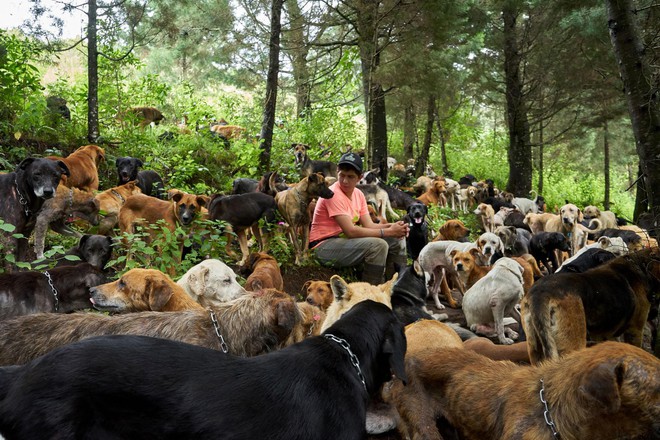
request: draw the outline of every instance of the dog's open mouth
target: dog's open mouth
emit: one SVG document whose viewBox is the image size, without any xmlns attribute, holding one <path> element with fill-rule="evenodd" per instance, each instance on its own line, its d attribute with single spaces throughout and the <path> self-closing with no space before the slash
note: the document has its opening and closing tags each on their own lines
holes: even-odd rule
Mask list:
<svg viewBox="0 0 660 440">
<path fill-rule="evenodd" d="M 423 223 L 423 218 L 421 217 L 414 217 L 413 219 L 416 224 L 420 224 Z"/>
</svg>

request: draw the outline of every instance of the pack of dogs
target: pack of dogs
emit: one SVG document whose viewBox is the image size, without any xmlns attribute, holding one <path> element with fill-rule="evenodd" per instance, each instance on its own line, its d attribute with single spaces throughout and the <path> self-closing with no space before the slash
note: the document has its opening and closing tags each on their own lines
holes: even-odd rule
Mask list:
<svg viewBox="0 0 660 440">
<path fill-rule="evenodd" d="M 410 193 L 379 181 L 379 168 L 366 172 L 360 185 L 379 222 L 403 218 L 411 227 L 406 242 L 410 263 L 380 285 L 347 281 L 339 275 L 306 282 L 299 298 L 286 292 L 279 262 L 268 251 L 268 238 L 280 218 L 298 264 L 309 262 L 308 235 L 315 199 L 333 197 L 329 187 L 336 175 L 335 162 L 310 159 L 308 145 L 292 145 L 301 180 L 287 184 L 277 172 L 268 172 L 260 179 L 235 179 L 231 194 L 196 195 L 165 187 L 163 179 L 136 157 L 117 157 L 117 186 L 100 191 L 97 170 L 106 152 L 96 145 L 83 146 L 66 157 L 26 158 L 10 173 L 0 175 L 0 206 L 19 236 L 2 233 L 6 272 L 0 275 L 0 434 L 5 438 L 214 438 L 325 439 L 360 439 L 395 428 L 403 439 L 554 439 L 643 439 L 660 438 L 660 360 L 641 348 L 660 305 L 660 249 L 646 230 L 622 223 L 613 212 L 568 203 L 549 214 L 542 196 L 516 197 L 470 175 L 454 180 L 430 172 L 417 180 Z M 152 268 L 136 268 L 117 274 L 105 270 L 117 241 L 115 234 L 125 237 L 143 227 L 193 230 L 199 219 L 222 222 L 227 254 L 238 262 L 236 271 L 218 259 L 205 258 L 179 278 Z M 16 270 L 15 261 L 31 261 L 27 238 L 34 232 L 34 257 L 44 258 L 48 230 L 78 236 L 78 243 L 49 270 Z M 432 206 L 447 207 L 475 217 L 481 231 L 471 231 L 458 219 L 447 220 L 435 231 L 428 215 Z M 143 128 L 163 115 L 138 108 L 131 117 Z M 98 227 L 99 235 L 79 233 L 80 220 Z M 217 129 L 219 135 L 231 139 L 243 132 Z M 241 255 L 232 249 L 235 236 Z"/>
</svg>

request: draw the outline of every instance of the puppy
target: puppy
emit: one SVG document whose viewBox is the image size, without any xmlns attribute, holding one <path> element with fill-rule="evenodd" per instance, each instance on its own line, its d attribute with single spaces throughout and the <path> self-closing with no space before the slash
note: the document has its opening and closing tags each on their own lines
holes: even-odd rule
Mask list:
<svg viewBox="0 0 660 440">
<path fill-rule="evenodd" d="M 495 214 L 494 210 L 492 206 L 485 203 L 480 203 L 474 211 L 474 214 L 478 216 L 483 228 L 484 232 L 494 232 L 495 226 L 495 220 L 494 218 Z"/>
<path fill-rule="evenodd" d="M 99 185 L 98 168 L 100 162 L 105 159 L 105 153 L 104 149 L 96 145 L 86 145 L 80 147 L 68 156 L 64 158 L 56 156 L 47 156 L 47 159 L 64 162 L 70 171 L 70 175 L 63 179 L 64 185 L 70 188 L 77 188 L 84 191 L 91 192 L 98 190 Z"/>
<path fill-rule="evenodd" d="M 428 224 L 426 221 L 426 216 L 428 213 L 428 209 L 426 205 L 422 203 L 416 203 L 409 206 L 407 210 L 407 214 L 404 220 L 409 224 L 409 233 L 406 239 L 406 247 L 409 258 L 416 260 L 418 257 L 421 251 L 428 242 Z"/>
<path fill-rule="evenodd" d="M 237 282 L 237 277 L 233 270 L 222 261 L 215 259 L 207 259 L 188 270 L 177 282 L 193 300 L 199 303 L 203 306 L 220 306 L 244 295 L 247 291 Z"/>
<path fill-rule="evenodd" d="M 125 273 L 116 281 L 94 287 L 89 290 L 90 299 L 95 309 L 102 311 L 119 312 L 158 311 L 174 311 L 204 309 L 201 305 L 190 297 L 181 286 L 175 283 L 165 274 L 157 270 L 135 268 Z"/>
<path fill-rule="evenodd" d="M 246 271 L 251 272 L 246 281 L 245 288 L 248 291 L 258 291 L 267 288 L 274 288 L 280 290 L 284 290 L 284 284 L 278 263 L 273 257 L 263 252 L 250 254 L 244 268 Z"/>
<path fill-rule="evenodd" d="M 334 296 L 329 282 L 317 280 L 310 280 L 303 285 L 303 289 L 305 289 L 306 293 L 305 301 L 310 304 L 319 307 L 325 313 L 334 299 Z"/>
<path fill-rule="evenodd" d="M 421 351 L 413 356 L 406 355 L 407 385 L 396 379 L 388 389 L 387 400 L 395 405 L 400 416 L 399 430 L 410 438 L 436 440 L 442 439 L 436 427 L 436 418 L 442 416 L 459 431 L 461 438 L 488 440 L 513 440 L 523 438 L 542 440 L 563 439 L 594 439 L 605 440 L 657 438 L 660 427 L 660 394 L 656 391 L 660 385 L 660 360 L 640 349 L 618 342 L 608 342 L 570 354 L 562 359 L 545 363 L 536 367 L 522 366 L 504 361 L 495 361 L 473 351 L 449 346 L 438 349 Z"/>
<path fill-rule="evenodd" d="M 462 306 L 468 325 L 472 331 L 491 336 L 493 328 L 500 343 L 509 345 L 518 337 L 517 333 L 508 328 L 505 329 L 503 321 L 505 316 L 512 316 L 515 306 L 523 295 L 523 267 L 511 258 L 501 258 L 493 265 L 491 270 L 471 287 L 465 293 Z M 505 332 L 509 337 L 505 337 Z"/>
</svg>

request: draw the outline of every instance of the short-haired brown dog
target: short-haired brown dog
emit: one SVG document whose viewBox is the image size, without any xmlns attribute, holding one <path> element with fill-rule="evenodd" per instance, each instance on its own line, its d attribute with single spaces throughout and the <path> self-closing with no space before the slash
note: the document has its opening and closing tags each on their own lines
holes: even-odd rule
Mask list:
<svg viewBox="0 0 660 440">
<path fill-rule="evenodd" d="M 153 122 L 156 126 L 165 118 L 161 111 L 154 107 L 146 106 L 141 107 L 134 107 L 126 110 L 118 115 L 117 119 L 121 121 L 128 121 L 140 126 L 140 128 L 144 128 Z"/>
<path fill-rule="evenodd" d="M 56 156 L 48 156 L 47 158 L 55 161 L 60 160 L 65 163 L 70 172 L 70 175 L 62 179 L 65 185 L 70 188 L 74 187 L 86 191 L 97 191 L 99 186 L 98 167 L 100 161 L 105 159 L 105 153 L 104 149 L 96 145 L 86 145 L 80 147 L 68 156 L 64 158 Z"/>
<path fill-rule="evenodd" d="M 98 233 L 102 235 L 106 235 L 111 232 L 118 222 L 119 213 L 121 208 L 130 196 L 142 193 L 140 189 L 137 185 L 137 181 L 131 181 L 129 182 L 104 191 L 95 195 L 99 203 L 99 209 L 104 215 L 99 224 Z"/>
<path fill-rule="evenodd" d="M 419 196 L 417 200 L 421 202 L 427 206 L 436 206 L 438 205 L 443 206 L 447 206 L 446 192 L 445 181 L 438 179 L 432 181 L 428 190 Z"/>
<path fill-rule="evenodd" d="M 400 417 L 399 430 L 413 439 L 442 440 L 436 426 L 436 418 L 443 416 L 467 439 L 494 440 L 532 439 L 537 440 L 582 440 L 589 439 L 608 440 L 657 438 L 660 428 L 660 360 L 639 348 L 616 342 L 607 342 L 572 353 L 561 359 L 546 362 L 537 367 L 520 366 L 508 361 L 495 361 L 470 350 L 451 347 L 422 351 L 405 358 L 407 385 L 395 379 L 384 397 L 396 407 Z"/>
<path fill-rule="evenodd" d="M 178 192 L 171 197 L 171 201 L 162 200 L 142 194 L 133 195 L 127 199 L 125 204 L 121 207 L 119 215 L 119 221 L 120 229 L 122 233 L 126 232 L 133 233 L 135 224 L 144 222 L 152 224 L 160 220 L 164 220 L 169 230 L 174 231 L 178 225 L 188 226 L 197 218 L 202 209 L 206 205 L 207 197 Z"/>
<path fill-rule="evenodd" d="M 102 311 L 121 312 L 160 311 L 176 311 L 196 309 L 203 309 L 203 307 L 187 294 L 185 290 L 166 275 L 158 270 L 135 268 L 126 272 L 116 281 L 94 287 L 90 291 L 91 300 L 95 308 Z"/>
<path fill-rule="evenodd" d="M 334 299 L 333 293 L 329 282 L 318 280 L 309 280 L 302 286 L 306 293 L 305 301 L 312 305 L 318 306 L 321 310 L 326 311 Z"/>
<path fill-rule="evenodd" d="M 466 252 L 456 250 L 450 251 L 450 256 L 455 269 L 465 289 L 468 289 L 473 286 L 476 282 L 482 278 L 490 271 L 490 266 L 477 265 L 477 260 L 482 255 L 478 248 L 473 248 Z"/>
<path fill-rule="evenodd" d="M 252 252 L 248 258 L 244 266 L 244 270 L 251 271 L 250 275 L 248 276 L 244 287 L 248 291 L 256 291 L 268 288 L 274 288 L 280 290 L 284 290 L 284 285 L 278 262 L 271 256 L 263 252 Z"/>
<path fill-rule="evenodd" d="M 437 234 L 432 241 L 448 240 L 452 240 L 459 241 L 469 235 L 470 231 L 463 223 L 461 220 L 454 219 L 450 219 L 441 226 L 438 230 Z"/>
</svg>

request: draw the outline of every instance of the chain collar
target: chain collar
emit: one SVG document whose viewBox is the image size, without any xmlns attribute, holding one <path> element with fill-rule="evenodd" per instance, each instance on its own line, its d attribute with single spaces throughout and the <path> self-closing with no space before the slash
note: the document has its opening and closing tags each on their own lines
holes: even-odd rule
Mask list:
<svg viewBox="0 0 660 440">
<path fill-rule="evenodd" d="M 223 353 L 228 353 L 228 346 L 223 337 L 220 331 L 218 321 L 214 311 L 210 308 L 208 310 L 210 314 L 211 320 L 216 334 L 220 342 L 220 346 Z"/>
<path fill-rule="evenodd" d="M 351 362 L 357 371 L 358 376 L 366 392 L 367 389 L 364 377 L 361 370 L 358 358 L 354 354 L 351 350 L 349 343 L 345 340 L 334 335 L 330 334 L 324 334 L 325 338 L 333 341 L 340 345 L 349 355 Z"/>
<path fill-rule="evenodd" d="M 31 211 L 28 206 L 28 200 L 24 198 L 20 191 L 17 181 L 16 177 L 14 182 L 16 187 L 16 190 L 19 198 L 19 202 L 22 206 L 25 213 L 26 217 L 30 217 Z"/>
<path fill-rule="evenodd" d="M 124 197 L 118 192 L 112 188 L 111 193 L 114 195 L 120 200 L 123 205 L 126 201 Z"/>
<path fill-rule="evenodd" d="M 52 278 L 49 272 L 45 270 L 44 275 L 47 277 L 49 285 L 52 291 L 55 301 L 55 312 L 58 312 L 59 308 L 59 303 L 58 292 L 55 287 L 53 283 Z"/>
<path fill-rule="evenodd" d="M 544 382 L 542 378 L 540 379 L 541 387 L 539 394 L 540 400 L 544 406 L 544 411 L 543 415 L 544 415 L 545 422 L 551 430 L 554 438 L 559 439 L 560 437 L 555 424 L 551 416 L 548 404 L 544 397 Z"/>
</svg>

